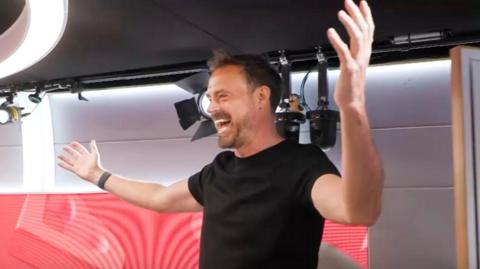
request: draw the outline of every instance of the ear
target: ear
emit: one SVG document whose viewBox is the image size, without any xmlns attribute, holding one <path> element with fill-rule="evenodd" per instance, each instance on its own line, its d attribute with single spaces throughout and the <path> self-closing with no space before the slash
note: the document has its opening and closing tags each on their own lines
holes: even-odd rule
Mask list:
<svg viewBox="0 0 480 269">
<path fill-rule="evenodd" d="M 267 86 L 264 85 L 257 88 L 256 87 L 255 94 L 255 103 L 258 109 L 270 109 L 270 93 L 271 95 L 270 88 Z"/>
</svg>

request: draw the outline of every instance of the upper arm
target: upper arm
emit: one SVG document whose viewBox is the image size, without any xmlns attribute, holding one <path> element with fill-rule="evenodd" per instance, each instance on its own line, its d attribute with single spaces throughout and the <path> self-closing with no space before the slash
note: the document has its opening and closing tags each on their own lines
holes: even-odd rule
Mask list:
<svg viewBox="0 0 480 269">
<path fill-rule="evenodd" d="M 316 209 L 324 218 L 332 221 L 338 223 L 345 224 L 349 223 L 347 212 L 344 201 L 342 197 L 342 179 L 338 175 L 332 174 L 324 174 L 315 180 L 311 192 L 311 197 L 313 204 Z"/>
<path fill-rule="evenodd" d="M 188 179 L 183 179 L 173 184 L 163 188 L 158 191 L 155 195 L 153 208 L 159 211 L 172 212 L 177 212 L 200 211 L 203 209 L 202 205 L 198 203 L 191 193 L 188 186 Z"/>
</svg>

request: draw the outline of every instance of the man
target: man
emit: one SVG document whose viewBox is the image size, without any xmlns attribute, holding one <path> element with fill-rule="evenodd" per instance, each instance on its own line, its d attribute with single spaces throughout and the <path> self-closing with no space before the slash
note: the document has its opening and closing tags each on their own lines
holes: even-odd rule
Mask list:
<svg viewBox="0 0 480 269">
<path fill-rule="evenodd" d="M 328 37 L 340 60 L 340 75 L 336 84 L 335 99 L 341 114 L 343 178 L 322 151 L 312 145 L 299 145 L 282 139 L 276 132 L 274 121 L 274 110 L 279 101 L 280 81 L 278 74 L 264 61 L 257 57 L 251 56 L 230 57 L 217 55 L 209 64 L 212 72 L 207 92 L 211 102 L 209 109 L 218 132 L 219 147 L 235 149 L 220 153 L 213 161 L 196 174 L 167 187 L 154 183 L 141 182 L 110 174 L 102 168 L 95 142 L 91 141 L 90 152 L 77 142 L 72 142 L 64 148 L 65 153 L 59 156 L 59 165 L 86 180 L 133 204 L 163 212 L 204 211 L 201 243 L 200 268 L 316 268 L 320 243 L 325 218 L 340 223 L 356 225 L 372 225 L 380 214 L 383 177 L 381 163 L 373 145 L 365 105 L 365 76 L 370 57 L 374 26 L 370 10 L 366 2 L 362 1 L 358 6 L 351 0 L 345 0 L 345 11 L 339 11 L 338 16 L 350 36 L 350 47 L 345 44 L 334 29 L 327 30 Z"/>
</svg>

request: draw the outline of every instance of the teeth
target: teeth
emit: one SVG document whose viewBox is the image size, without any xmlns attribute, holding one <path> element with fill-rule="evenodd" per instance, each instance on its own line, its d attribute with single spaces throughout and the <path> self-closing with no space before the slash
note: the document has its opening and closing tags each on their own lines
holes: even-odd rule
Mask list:
<svg viewBox="0 0 480 269">
<path fill-rule="evenodd" d="M 228 127 L 226 125 L 231 121 L 229 120 L 221 119 L 219 120 L 215 120 L 214 122 L 217 129 L 218 134 L 219 133 L 223 133 Z"/>
<path fill-rule="evenodd" d="M 224 124 L 229 123 L 229 120 L 217 120 L 213 122 L 218 126 L 220 126 Z"/>
</svg>

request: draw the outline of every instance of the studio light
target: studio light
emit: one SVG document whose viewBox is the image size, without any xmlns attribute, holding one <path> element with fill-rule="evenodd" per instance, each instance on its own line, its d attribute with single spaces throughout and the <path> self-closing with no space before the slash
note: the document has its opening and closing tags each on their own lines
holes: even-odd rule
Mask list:
<svg viewBox="0 0 480 269">
<path fill-rule="evenodd" d="M 13 96 L 9 96 L 6 101 L 1 104 L 0 107 L 0 124 L 4 124 L 16 122 L 20 119 L 21 113 L 21 108 L 14 105 L 13 102 Z"/>
<path fill-rule="evenodd" d="M 415 33 L 411 33 L 403 35 L 396 35 L 390 38 L 390 42 L 395 45 L 400 45 L 411 44 L 427 42 L 440 41 L 445 40 L 449 35 L 448 31 L 437 31 L 437 32 Z"/>
<path fill-rule="evenodd" d="M 208 71 L 205 70 L 177 82 L 175 84 L 186 91 L 194 95 L 192 98 L 180 101 L 174 104 L 179 120 L 180 125 L 184 131 L 185 130 L 192 126 L 195 122 L 200 121 L 200 125 L 191 139 L 193 141 L 209 136 L 216 133 L 216 129 L 213 121 L 207 111 L 209 103 L 208 98 L 206 98 L 206 90 L 208 85 L 209 75 Z"/>
<path fill-rule="evenodd" d="M 302 113 L 303 109 L 300 105 L 298 95 L 292 95 L 290 75 L 291 71 L 290 64 L 283 52 L 280 58 L 280 71 L 282 79 L 282 90 L 280 103 L 277 109 L 275 122 L 277 131 L 283 138 L 299 143 L 300 124 L 305 123 L 305 115 Z"/>
<path fill-rule="evenodd" d="M 40 87 L 37 87 L 35 91 L 35 93 L 28 95 L 28 99 L 33 103 L 38 104 L 42 101 L 42 97 L 40 95 L 41 91 Z"/>
<path fill-rule="evenodd" d="M 310 138 L 312 143 L 318 146 L 323 150 L 328 150 L 334 146 L 336 141 L 337 122 L 339 122 L 340 118 L 338 111 L 330 110 L 328 108 L 329 104 L 328 97 L 328 85 L 327 74 L 328 62 L 320 48 L 317 54 L 318 65 L 317 63 L 318 75 L 318 105 L 316 110 L 310 111 L 307 112 L 307 117 L 310 121 Z"/>
</svg>

